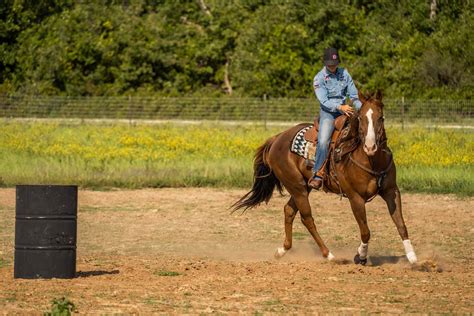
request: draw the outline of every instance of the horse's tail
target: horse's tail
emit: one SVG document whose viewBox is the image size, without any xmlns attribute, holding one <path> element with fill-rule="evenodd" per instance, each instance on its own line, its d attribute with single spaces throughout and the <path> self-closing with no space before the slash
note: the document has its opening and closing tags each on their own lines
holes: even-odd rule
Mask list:
<svg viewBox="0 0 474 316">
<path fill-rule="evenodd" d="M 275 175 L 268 164 L 267 165 L 266 157 L 276 137 L 277 136 L 273 136 L 257 149 L 254 161 L 254 177 L 253 186 L 251 190 L 235 203 L 232 206 L 233 212 L 244 207 L 244 211 L 250 208 L 257 206 L 264 201 L 267 203 L 271 199 L 275 186 L 276 186 L 281 195 L 283 190 L 280 180 Z"/>
</svg>

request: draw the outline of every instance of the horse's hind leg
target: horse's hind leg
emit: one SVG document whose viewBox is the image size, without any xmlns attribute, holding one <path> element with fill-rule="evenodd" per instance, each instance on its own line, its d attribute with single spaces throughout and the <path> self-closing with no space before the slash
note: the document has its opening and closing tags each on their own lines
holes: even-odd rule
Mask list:
<svg viewBox="0 0 474 316">
<path fill-rule="evenodd" d="M 356 256 L 354 258 L 354 263 L 359 264 L 365 265 L 367 262 L 368 248 L 368 244 L 370 237 L 370 231 L 367 222 L 365 203 L 364 199 L 357 195 L 350 198 L 350 202 L 353 213 L 356 220 L 359 226 L 361 238 L 361 243 L 358 249 Z"/>
<path fill-rule="evenodd" d="M 295 203 L 299 211 L 301 216 L 301 220 L 304 225 L 308 230 L 312 236 L 319 247 L 321 252 L 323 256 L 329 260 L 333 260 L 334 258 L 333 254 L 329 250 L 321 238 L 317 230 L 312 216 L 311 207 L 308 198 L 308 193 L 306 190 L 303 194 L 301 191 L 293 195 L 294 199 L 295 199 Z"/>
<path fill-rule="evenodd" d="M 404 245 L 407 258 L 411 264 L 417 263 L 417 257 L 411 244 L 403 217 L 402 212 L 401 199 L 399 189 L 395 186 L 394 188 L 390 188 L 383 192 L 382 197 L 386 202 L 391 216 L 393 221 L 394 222 L 401 237 Z"/>
<path fill-rule="evenodd" d="M 284 212 L 285 234 L 285 239 L 283 247 L 279 247 L 276 252 L 275 255 L 276 258 L 281 258 L 292 246 L 292 236 L 293 222 L 298 210 L 294 200 L 292 196 L 284 207 Z"/>
</svg>

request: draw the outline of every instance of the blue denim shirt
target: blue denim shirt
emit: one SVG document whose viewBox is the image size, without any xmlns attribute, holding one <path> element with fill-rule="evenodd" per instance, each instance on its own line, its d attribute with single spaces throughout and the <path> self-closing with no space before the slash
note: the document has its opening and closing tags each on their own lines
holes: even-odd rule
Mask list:
<svg viewBox="0 0 474 316">
<path fill-rule="evenodd" d="M 321 109 L 327 112 L 335 113 L 339 113 L 338 106 L 344 104 L 347 96 L 353 101 L 353 104 L 358 111 L 362 104 L 358 97 L 358 91 L 350 75 L 347 70 L 341 67 L 338 67 L 335 74 L 332 73 L 324 67 L 320 72 L 318 72 L 314 78 L 313 85 L 316 96 L 320 103 Z"/>
</svg>

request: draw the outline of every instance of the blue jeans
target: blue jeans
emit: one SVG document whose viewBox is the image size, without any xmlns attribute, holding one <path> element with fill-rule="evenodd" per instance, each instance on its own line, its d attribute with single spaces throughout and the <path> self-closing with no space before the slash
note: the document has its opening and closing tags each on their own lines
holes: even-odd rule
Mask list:
<svg viewBox="0 0 474 316">
<path fill-rule="evenodd" d="M 313 172 L 316 173 L 320 169 L 327 157 L 332 134 L 334 129 L 334 120 L 339 116 L 343 114 L 339 113 L 330 113 L 325 111 L 321 108 L 320 113 L 318 140 L 316 150 L 315 164 L 314 165 Z"/>
</svg>

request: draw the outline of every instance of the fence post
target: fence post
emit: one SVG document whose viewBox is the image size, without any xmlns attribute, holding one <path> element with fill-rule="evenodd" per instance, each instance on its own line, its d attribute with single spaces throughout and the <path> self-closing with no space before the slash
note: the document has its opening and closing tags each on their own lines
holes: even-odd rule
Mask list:
<svg viewBox="0 0 474 316">
<path fill-rule="evenodd" d="M 264 129 L 267 130 L 267 115 L 268 107 L 267 100 L 267 96 L 265 93 L 263 97 L 264 109 Z"/>
<path fill-rule="evenodd" d="M 313 111 L 313 105 L 310 103 L 308 103 L 306 109 L 307 109 L 306 113 L 306 117 L 308 122 L 312 122 L 313 125 L 314 123 L 315 117 Z"/>
<path fill-rule="evenodd" d="M 404 96 L 402 96 L 401 101 L 401 122 L 402 130 L 404 130 L 404 121 L 405 121 L 404 117 L 405 111 L 405 103 Z"/>
<path fill-rule="evenodd" d="M 128 97 L 128 114 L 129 122 L 129 126 L 132 126 L 132 124 L 131 109 L 132 99 L 130 94 Z"/>
</svg>

